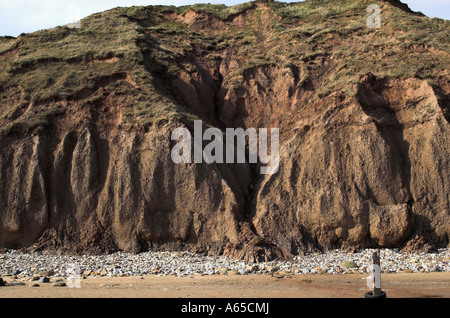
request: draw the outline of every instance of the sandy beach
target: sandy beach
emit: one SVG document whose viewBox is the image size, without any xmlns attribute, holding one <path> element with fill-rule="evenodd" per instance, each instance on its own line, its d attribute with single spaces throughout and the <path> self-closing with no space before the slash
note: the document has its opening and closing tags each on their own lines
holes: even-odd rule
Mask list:
<svg viewBox="0 0 450 318">
<path fill-rule="evenodd" d="M 364 298 L 365 293 L 368 289 L 364 278 L 368 274 L 348 274 L 344 275 L 297 275 L 281 277 L 275 277 L 270 275 L 234 276 L 223 275 L 180 277 L 162 277 L 153 275 L 141 277 L 90 277 L 81 280 L 81 288 L 53 287 L 51 283 L 40 283 L 38 287 L 31 287 L 37 282 L 25 281 L 25 285 L 0 287 L 0 298 L 343 298 Z M 450 273 L 417 273 L 389 274 L 383 275 L 383 289 L 387 294 L 388 298 L 450 298 Z M 4 277 L 7 282 L 14 282 L 12 278 Z"/>
</svg>

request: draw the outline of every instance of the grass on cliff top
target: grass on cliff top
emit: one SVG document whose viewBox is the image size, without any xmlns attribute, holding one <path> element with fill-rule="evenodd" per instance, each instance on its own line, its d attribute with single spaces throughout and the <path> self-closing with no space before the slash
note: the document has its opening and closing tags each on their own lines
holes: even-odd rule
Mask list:
<svg viewBox="0 0 450 318">
<path fill-rule="evenodd" d="M 204 4 L 198 4 L 182 6 L 177 7 L 171 5 L 167 6 L 159 5 L 153 7 L 160 12 L 174 12 L 183 15 L 187 12 L 191 10 L 191 11 L 205 13 L 213 15 L 222 20 L 225 20 L 248 9 L 253 7 L 255 3 L 254 1 L 240 4 L 233 6 L 228 6 L 221 4 L 212 4 L 208 3 Z"/>
<path fill-rule="evenodd" d="M 382 77 L 415 77 L 423 79 L 433 79 L 449 67 L 450 39 L 450 21 L 428 17 L 408 11 L 405 7 L 396 7 L 387 2 L 378 3 L 382 10 L 381 20 L 382 24 L 381 29 L 371 29 L 366 26 L 367 8 L 373 1 L 360 0 L 350 1 L 345 0 L 337 1 L 330 0 L 318 1 L 310 0 L 304 2 L 287 4 L 274 2 L 271 6 L 277 14 L 283 17 L 282 23 L 288 27 L 273 36 L 275 43 L 283 38 L 286 45 L 273 48 L 273 52 L 282 56 L 289 56 L 291 62 L 297 65 L 299 60 L 308 63 L 325 58 L 333 65 L 323 83 L 316 91 L 316 98 L 322 98 L 336 91 L 343 91 L 349 95 L 353 94 L 361 76 L 370 72 Z"/>
<path fill-rule="evenodd" d="M 169 97 L 165 89 L 167 82 L 187 66 L 188 56 L 193 56 L 193 46 L 205 51 L 205 60 L 220 61 L 221 54 L 227 50 L 236 54 L 245 62 L 229 82 L 232 89 L 242 84 L 244 71 L 266 65 L 284 65 L 301 70 L 302 84 L 310 71 L 326 60 L 330 66 L 320 87 L 316 87 L 316 97 L 320 98 L 336 91 L 347 91 L 352 94 L 350 87 L 357 84 L 360 76 L 370 72 L 380 76 L 418 77 L 428 79 L 449 68 L 450 36 L 450 21 L 411 14 L 386 2 L 379 2 L 382 9 L 382 28 L 370 29 L 366 27 L 367 7 L 372 0 L 309 0 L 296 3 L 265 2 L 281 19 L 266 20 L 257 14 L 245 25 L 226 30 L 199 32 L 191 30 L 181 22 L 162 19 L 157 11 L 184 14 L 190 10 L 212 14 L 223 20 L 254 7 L 256 2 L 249 2 L 236 6 L 201 4 L 190 6 L 157 6 L 118 8 L 89 16 L 81 21 L 81 28 L 59 27 L 13 38 L 0 36 L 0 69 L 5 71 L 0 79 L 0 96 L 11 88 L 21 87 L 25 102 L 8 110 L 1 108 L 0 119 L 3 127 L 37 127 L 48 124 L 50 118 L 60 113 L 61 109 L 39 107 L 50 101 L 76 98 L 80 93 L 96 91 L 104 80 L 120 74 L 128 74 L 138 87 L 120 88 L 131 97 L 122 109 L 125 121 L 132 125 L 151 125 L 167 118 L 190 118 L 186 110 Z M 16 109 L 31 103 L 36 106 L 18 118 Z"/>
<path fill-rule="evenodd" d="M 102 76 L 107 76 L 126 69 L 125 63 L 95 63 L 116 57 L 120 60 L 125 56 L 129 56 L 136 52 L 134 40 L 137 36 L 137 28 L 123 19 L 105 19 L 100 13 L 89 17 L 84 20 L 81 28 L 58 27 L 54 29 L 40 31 L 26 35 L 22 35 L 15 41 L 20 42 L 17 51 L 17 57 L 10 59 L 6 58 L 0 60 L 8 75 L 2 79 L 2 83 L 10 86 L 19 85 L 23 87 L 26 97 L 35 102 L 60 94 L 61 89 L 76 90 L 78 86 L 94 84 L 93 80 Z"/>
<path fill-rule="evenodd" d="M 124 114 L 129 123 L 146 125 L 158 120 L 169 117 L 175 113 L 176 106 L 161 96 L 152 84 L 155 80 L 146 68 L 146 61 L 140 44 L 145 40 L 141 26 L 132 22 L 119 10 L 113 10 L 92 15 L 82 20 L 80 28 L 57 27 L 53 29 L 40 31 L 29 34 L 23 34 L 17 38 L 0 37 L 0 69 L 5 70 L 4 74 L 0 79 L 0 104 L 2 95 L 7 96 L 8 91 L 20 88 L 22 97 L 21 107 L 1 104 L 0 121 L 2 125 L 1 131 L 27 130 L 47 125 L 51 118 L 61 113 L 61 108 L 55 107 L 43 108 L 39 106 L 61 100 L 76 100 L 84 97 L 104 86 L 113 85 L 127 74 L 137 83 L 136 87 L 129 87 L 124 94 L 132 94 L 133 98 L 124 107 Z M 22 113 L 15 108 L 26 109 L 25 105 L 33 106 L 20 116 L 13 115 Z"/>
</svg>

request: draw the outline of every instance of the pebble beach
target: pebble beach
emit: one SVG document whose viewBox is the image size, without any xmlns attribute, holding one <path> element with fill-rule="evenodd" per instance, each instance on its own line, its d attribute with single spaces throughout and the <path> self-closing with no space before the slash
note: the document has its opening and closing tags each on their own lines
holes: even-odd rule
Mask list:
<svg viewBox="0 0 450 318">
<path fill-rule="evenodd" d="M 21 253 L 14 250 L 7 250 L 0 254 L 0 275 L 4 277 L 22 278 L 33 277 L 58 277 L 62 278 L 76 275 L 94 277 L 105 277 L 144 276 L 149 275 L 186 277 L 198 275 L 260 275 L 265 274 L 288 275 L 313 274 L 330 274 L 367 273 L 374 250 L 369 249 L 349 254 L 339 250 L 294 257 L 293 261 L 276 261 L 264 263 L 250 264 L 241 261 L 219 256 L 204 256 L 186 252 L 148 252 L 137 254 L 132 254 L 121 252 L 107 255 L 87 256 L 70 256 L 52 255 L 40 253 Z M 400 252 L 396 250 L 386 249 L 380 250 L 381 264 L 382 273 L 403 273 L 450 272 L 450 248 L 440 249 L 435 253 L 422 253 Z"/>
</svg>

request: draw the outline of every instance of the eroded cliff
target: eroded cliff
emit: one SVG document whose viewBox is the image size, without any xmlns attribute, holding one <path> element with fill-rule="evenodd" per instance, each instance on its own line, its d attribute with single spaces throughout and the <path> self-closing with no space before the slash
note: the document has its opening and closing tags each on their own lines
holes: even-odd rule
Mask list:
<svg viewBox="0 0 450 318">
<path fill-rule="evenodd" d="M 450 23 L 411 12 L 396 1 L 380 2 L 384 22 L 380 30 L 366 27 L 368 1 L 320 2 L 312 0 L 295 4 L 251 2 L 237 7 L 210 6 L 118 8 L 82 19 L 80 29 L 62 27 L 0 40 L 0 109 L 0 247 L 42 249 L 81 253 L 100 253 L 121 250 L 137 252 L 149 249 L 188 249 L 199 252 L 228 255 L 253 261 L 281 258 L 318 249 L 378 247 L 402 247 L 412 240 L 436 247 L 450 244 L 449 176 L 449 35 Z M 280 128 L 280 170 L 274 175 L 260 175 L 252 164 L 174 164 L 171 159 L 171 132 L 178 127 L 191 127 L 195 118 L 217 128 Z"/>
</svg>

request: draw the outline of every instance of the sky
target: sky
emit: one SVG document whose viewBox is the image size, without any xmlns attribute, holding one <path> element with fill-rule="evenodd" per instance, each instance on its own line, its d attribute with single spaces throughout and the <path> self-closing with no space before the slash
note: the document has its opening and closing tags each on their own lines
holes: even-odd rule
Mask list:
<svg viewBox="0 0 450 318">
<path fill-rule="evenodd" d="M 61 0 L 0 0 L 0 36 L 8 35 L 11 36 L 17 36 L 22 33 L 29 33 L 43 29 L 51 28 L 62 25 L 75 22 L 91 14 L 107 10 L 119 6 L 123 7 L 137 5 L 154 5 L 158 4 L 179 6 L 197 3 L 207 3 L 233 5 L 250 1 L 248 0 L 221 0 L 217 1 L 211 0 L 206 1 L 198 0 L 171 0 L 167 1 L 151 0 Z M 412 10 L 421 12 L 430 17 L 438 17 L 444 19 L 450 20 L 450 0 L 403 0 Z M 283 2 L 296 2 L 299 0 L 285 0 Z M 373 1 L 377 4 L 377 0 Z"/>
</svg>

